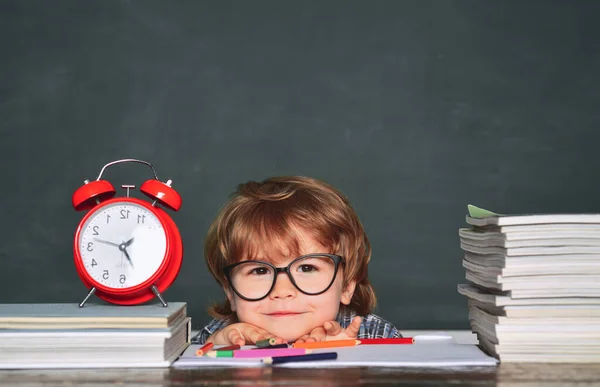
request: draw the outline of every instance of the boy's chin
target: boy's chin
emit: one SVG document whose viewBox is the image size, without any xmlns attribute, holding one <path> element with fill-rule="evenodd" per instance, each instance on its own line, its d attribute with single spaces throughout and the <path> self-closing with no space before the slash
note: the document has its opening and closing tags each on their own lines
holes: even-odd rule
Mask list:
<svg viewBox="0 0 600 387">
<path fill-rule="evenodd" d="M 298 338 L 308 333 L 303 330 L 294 329 L 288 329 L 282 328 L 284 329 L 273 329 L 269 331 L 274 335 L 283 339 L 289 343 L 295 342 Z"/>
</svg>

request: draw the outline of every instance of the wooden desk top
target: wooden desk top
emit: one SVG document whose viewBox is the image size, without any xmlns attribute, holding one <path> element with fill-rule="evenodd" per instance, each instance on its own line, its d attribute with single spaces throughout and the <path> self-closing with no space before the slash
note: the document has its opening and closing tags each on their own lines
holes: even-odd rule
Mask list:
<svg viewBox="0 0 600 387">
<path fill-rule="evenodd" d="M 472 367 L 449 369 L 401 368 L 370 368 L 366 367 L 318 369 L 260 368 L 136 369 L 36 370 L 0 370 L 0 385 L 11 385 L 44 386 L 61 384 L 68 385 L 129 385 L 133 384 L 148 386 L 209 385 L 232 386 L 326 386 L 365 386 L 369 385 L 382 386 L 403 384 L 437 386 L 454 385 L 493 386 L 567 386 L 600 385 L 600 364 L 511 364 L 507 363 L 494 367 Z"/>
</svg>

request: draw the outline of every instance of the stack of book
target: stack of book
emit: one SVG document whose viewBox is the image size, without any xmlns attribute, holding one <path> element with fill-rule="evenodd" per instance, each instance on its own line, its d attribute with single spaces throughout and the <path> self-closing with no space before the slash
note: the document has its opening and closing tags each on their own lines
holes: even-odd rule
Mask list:
<svg viewBox="0 0 600 387">
<path fill-rule="evenodd" d="M 477 335 L 481 348 L 505 362 L 600 362 L 600 214 L 546 214 L 500 215 L 470 205 L 466 221 L 472 227 L 459 229 L 461 247 L 464 251 L 463 265 L 468 283 L 458 285 L 458 292 L 468 298 L 469 316 L 472 329 Z"/>
<path fill-rule="evenodd" d="M 187 303 L 170 303 L 166 308 L 159 304 L 153 304 L 133 306 L 122 306 L 88 303 L 82 308 L 75 304 L 0 304 L 0 369 L 41 368 L 97 368 L 168 367 L 189 345 L 191 333 L 191 320 L 187 315 Z"/>
</svg>

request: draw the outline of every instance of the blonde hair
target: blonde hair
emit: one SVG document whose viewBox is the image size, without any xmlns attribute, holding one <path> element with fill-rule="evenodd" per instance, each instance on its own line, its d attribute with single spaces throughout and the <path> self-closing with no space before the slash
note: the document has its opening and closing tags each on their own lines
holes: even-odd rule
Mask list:
<svg viewBox="0 0 600 387">
<path fill-rule="evenodd" d="M 356 287 L 348 307 L 361 316 L 370 314 L 376 303 L 376 297 L 372 286 L 368 278 L 368 266 L 371 256 L 370 244 L 359 218 L 344 195 L 329 184 L 313 178 L 298 176 L 281 176 L 267 179 L 261 182 L 250 181 L 240 185 L 230 200 L 221 210 L 209 228 L 205 245 L 205 256 L 207 265 L 212 275 L 224 289 L 230 289 L 222 269 L 226 266 L 244 259 L 254 259 L 261 248 L 288 248 L 287 253 L 299 255 L 299 243 L 294 232 L 294 227 L 302 227 L 311 232 L 314 239 L 329 249 L 329 253 L 341 255 L 345 260 L 343 275 L 344 286 L 351 281 L 356 281 Z M 209 314 L 216 318 L 237 320 L 228 299 L 224 303 L 212 305 L 209 309 Z"/>
</svg>

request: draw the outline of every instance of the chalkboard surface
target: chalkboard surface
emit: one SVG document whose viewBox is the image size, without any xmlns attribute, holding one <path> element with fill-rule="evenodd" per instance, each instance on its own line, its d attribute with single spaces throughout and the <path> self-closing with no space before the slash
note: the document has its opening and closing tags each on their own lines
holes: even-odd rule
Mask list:
<svg viewBox="0 0 600 387">
<path fill-rule="evenodd" d="M 203 259 L 203 241 L 209 224 L 238 183 L 287 173 L 314 176 L 335 185 L 349 197 L 360 216 L 374 246 L 370 274 L 379 297 L 378 313 L 403 329 L 468 329 L 466 300 L 456 292 L 456 285 L 464 281 L 458 235 L 469 202 L 502 213 L 539 212 L 600 212 L 600 158 L 597 151 L 600 140 L 600 3 L 589 1 L 277 1 L 3 1 L 0 5 L 0 165 L 2 196 L 0 207 L 0 302 L 80 302 L 86 294 L 73 265 L 72 238 L 83 213 L 73 211 L 70 195 L 88 179 L 95 179 L 104 163 L 129 156 L 151 162 L 162 180 L 170 179 L 183 198 L 182 211 L 171 214 L 181 230 L 185 251 L 182 272 L 165 296 L 168 301 L 187 301 L 195 330 L 207 322 L 206 307 L 223 295 L 209 275 Z M 116 186 L 141 183 L 151 177 L 150 171 L 136 164 L 108 170 L 104 177 Z"/>
</svg>

